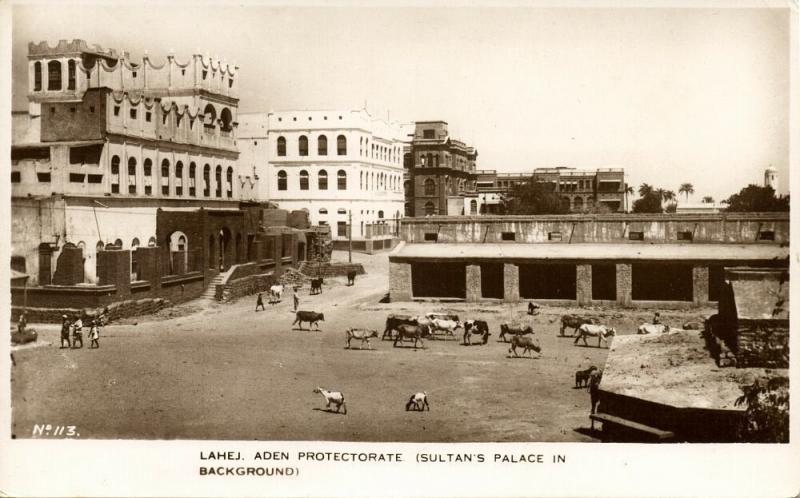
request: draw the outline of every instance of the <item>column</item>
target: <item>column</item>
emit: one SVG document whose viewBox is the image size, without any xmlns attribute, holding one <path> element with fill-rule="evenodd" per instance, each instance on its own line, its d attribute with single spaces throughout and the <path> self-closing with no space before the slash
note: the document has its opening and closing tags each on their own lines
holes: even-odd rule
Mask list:
<svg viewBox="0 0 800 498">
<path fill-rule="evenodd" d="M 590 264 L 580 264 L 576 266 L 576 296 L 577 304 L 580 306 L 590 305 L 593 299 L 592 292 L 592 268 Z"/>
<path fill-rule="evenodd" d="M 619 306 L 628 307 L 631 305 L 632 297 L 632 268 L 630 263 L 616 263 L 616 301 Z"/>
<path fill-rule="evenodd" d="M 693 304 L 697 306 L 707 304 L 709 300 L 709 268 L 705 265 L 695 265 L 692 270 L 693 286 Z"/>
<path fill-rule="evenodd" d="M 466 302 L 478 302 L 482 299 L 481 286 L 481 269 L 479 265 L 466 265 L 466 283 Z"/>
<path fill-rule="evenodd" d="M 390 281 L 390 297 L 392 302 L 403 301 L 408 301 L 412 300 L 412 276 L 411 263 L 390 261 L 389 275 Z"/>
<path fill-rule="evenodd" d="M 504 290 L 504 302 L 520 302 L 519 287 L 519 268 L 517 264 L 506 263 L 503 268 Z"/>
</svg>

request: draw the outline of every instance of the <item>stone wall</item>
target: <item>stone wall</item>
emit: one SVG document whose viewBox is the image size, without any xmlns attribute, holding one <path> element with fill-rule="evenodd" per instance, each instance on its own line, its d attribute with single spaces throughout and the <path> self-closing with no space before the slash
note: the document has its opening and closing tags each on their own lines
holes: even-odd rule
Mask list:
<svg viewBox="0 0 800 498">
<path fill-rule="evenodd" d="M 592 268 L 590 264 L 580 264 L 576 266 L 576 301 L 579 306 L 591 304 L 592 298 Z"/>
<path fill-rule="evenodd" d="M 482 297 L 481 280 L 481 267 L 478 265 L 466 265 L 466 302 L 476 302 L 480 301 Z"/>
<path fill-rule="evenodd" d="M 254 275 L 245 277 L 223 284 L 217 285 L 218 300 L 222 302 L 230 302 L 239 298 L 256 294 L 260 292 L 265 292 L 269 290 L 271 286 L 276 284 L 277 280 L 273 273 Z"/>
<path fill-rule="evenodd" d="M 510 264 L 506 263 L 503 268 L 504 286 L 504 301 L 509 302 L 516 302 L 520 301 L 519 282 L 519 266 L 515 264 Z"/>
<path fill-rule="evenodd" d="M 146 299 L 129 300 L 112 303 L 107 306 L 107 318 L 111 321 L 134 316 L 149 315 L 173 304 L 169 300 L 161 298 L 144 298 Z M 61 323 L 62 314 L 72 318 L 75 314 L 97 316 L 103 312 L 105 306 L 97 307 L 78 308 L 70 307 L 46 308 L 26 308 L 29 323 Z M 12 306 L 12 320 L 16 321 L 23 308 L 18 306 Z"/>
<path fill-rule="evenodd" d="M 390 297 L 392 301 L 410 301 L 412 298 L 412 277 L 411 264 L 402 262 L 390 262 L 389 267 L 390 293 Z"/>
<path fill-rule="evenodd" d="M 346 276 L 350 271 L 355 271 L 357 275 L 362 275 L 367 273 L 360 263 L 349 263 L 329 262 L 320 264 L 315 262 L 305 262 L 300 266 L 299 271 L 307 276 L 315 278 L 321 276 L 325 278 L 340 276 Z"/>
</svg>

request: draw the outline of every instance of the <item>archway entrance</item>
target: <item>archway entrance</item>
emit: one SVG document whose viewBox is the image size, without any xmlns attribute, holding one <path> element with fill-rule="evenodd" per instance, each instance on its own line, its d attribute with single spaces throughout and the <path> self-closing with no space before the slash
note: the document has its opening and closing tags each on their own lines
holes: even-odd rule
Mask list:
<svg viewBox="0 0 800 498">
<path fill-rule="evenodd" d="M 218 267 L 220 271 L 227 271 L 235 261 L 234 248 L 232 242 L 232 236 L 230 230 L 226 227 L 222 227 L 219 232 L 218 237 L 219 256 Z"/>
</svg>

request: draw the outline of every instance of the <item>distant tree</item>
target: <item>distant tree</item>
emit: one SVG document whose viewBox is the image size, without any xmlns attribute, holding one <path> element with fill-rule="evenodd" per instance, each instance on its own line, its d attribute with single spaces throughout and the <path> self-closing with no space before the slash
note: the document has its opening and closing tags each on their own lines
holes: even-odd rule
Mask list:
<svg viewBox="0 0 800 498">
<path fill-rule="evenodd" d="M 666 213 L 675 213 L 677 210 L 677 203 L 673 202 L 668 204 L 667 203 L 665 210 Z"/>
<path fill-rule="evenodd" d="M 789 196 L 776 197 L 774 189 L 770 186 L 763 187 L 751 184 L 740 191 L 739 193 L 731 195 L 726 201 L 728 205 L 727 211 L 732 212 L 762 212 L 789 211 Z"/>
<path fill-rule="evenodd" d="M 662 199 L 659 194 L 652 190 L 646 192 L 646 194 L 642 196 L 633 203 L 632 210 L 633 213 L 663 213 Z M 641 194 L 641 187 L 640 192 Z"/>
<path fill-rule="evenodd" d="M 638 190 L 638 195 L 642 198 L 646 197 L 649 194 L 653 192 L 654 188 L 651 185 L 644 183 L 642 184 L 641 184 Z"/>
<path fill-rule="evenodd" d="M 689 195 L 694 193 L 694 189 L 692 184 L 687 182 L 688 183 L 683 183 L 681 184 L 678 192 L 681 193 L 685 194 L 687 203 L 688 201 L 688 197 Z"/>
<path fill-rule="evenodd" d="M 664 193 L 664 200 L 667 202 L 674 201 L 676 198 L 675 192 L 670 190 L 666 190 Z"/>
<path fill-rule="evenodd" d="M 711 196 L 705 196 L 702 198 L 702 202 L 711 204 L 715 202 L 714 198 Z"/>
<path fill-rule="evenodd" d="M 739 432 L 739 436 L 743 442 L 772 443 L 789 443 L 789 377 L 772 377 L 762 384 L 757 380 L 751 385 L 741 386 L 743 395 L 735 400 L 735 406 L 746 406 L 745 412 Z"/>
<path fill-rule="evenodd" d="M 557 193 L 554 192 L 554 184 L 545 182 L 538 182 L 532 178 L 523 183 L 515 184 L 512 188 L 509 197 L 506 202 L 506 213 L 513 215 L 560 214 L 564 214 L 569 212 L 569 207 L 562 203 Z"/>
</svg>

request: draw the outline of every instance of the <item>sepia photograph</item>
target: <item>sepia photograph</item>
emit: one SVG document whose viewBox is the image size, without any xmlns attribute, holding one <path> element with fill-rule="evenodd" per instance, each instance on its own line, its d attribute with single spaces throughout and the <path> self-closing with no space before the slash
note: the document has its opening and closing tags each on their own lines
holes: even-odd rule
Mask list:
<svg viewBox="0 0 800 498">
<path fill-rule="evenodd" d="M 640 443 L 646 448 L 675 443 L 762 443 L 787 447 L 790 439 L 790 112 L 797 5 L 787 1 L 748 9 L 735 4 L 610 8 L 577 3 L 565 8 L 550 4 L 331 3 L 294 5 L 267 3 L 11 3 L 8 61 L 8 207 L 9 441 L 213 441 L 199 460 L 250 459 L 218 450 L 218 442 L 448 443 L 447 451 L 416 453 L 416 462 L 484 462 L 450 443 Z M 524 461 L 531 456 L 487 454 L 494 464 Z M 392 461 L 380 453 L 353 453 L 352 461 Z"/>
</svg>

